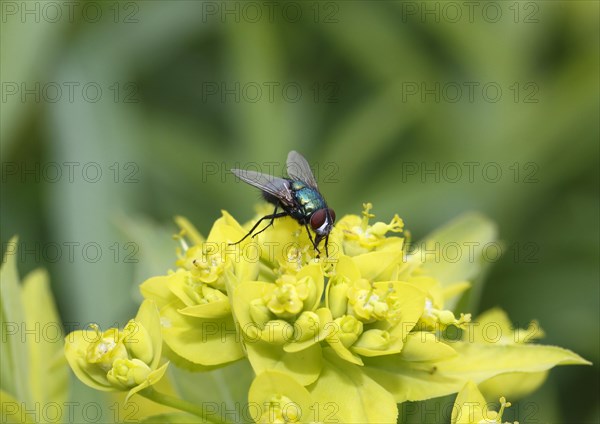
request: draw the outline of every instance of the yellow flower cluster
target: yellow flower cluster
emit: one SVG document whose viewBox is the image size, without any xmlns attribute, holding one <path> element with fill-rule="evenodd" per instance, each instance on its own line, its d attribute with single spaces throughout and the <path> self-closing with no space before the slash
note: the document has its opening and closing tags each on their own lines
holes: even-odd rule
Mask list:
<svg viewBox="0 0 600 424">
<path fill-rule="evenodd" d="M 176 268 L 165 275 L 147 279 L 140 288 L 145 301 L 137 318 L 121 331 L 112 329 L 102 333 L 96 328 L 74 334 L 65 348 L 72 368 L 82 381 L 101 390 L 129 390 L 130 395 L 154 383 L 165 371 L 158 367 L 163 342 L 163 354 L 176 365 L 192 371 L 207 371 L 241 360 L 248 361 L 256 376 L 248 395 L 248 402 L 266 406 L 254 419 L 258 422 L 301 422 L 334 420 L 348 423 L 397 422 L 397 403 L 422 400 L 458 392 L 469 382 L 488 384 L 488 393 L 495 393 L 494 376 L 506 376 L 501 385 L 512 390 L 511 376 L 519 376 L 519 386 L 530 380 L 528 390 L 536 389 L 548 369 L 559 364 L 586 363 L 574 353 L 556 347 L 525 344 L 525 337 L 518 337 L 505 316 L 499 328 L 504 332 L 503 343 L 488 340 L 468 313 L 456 315 L 452 309 L 460 295 L 470 288 L 474 275 L 483 268 L 481 256 L 464 261 L 448 261 L 410 249 L 403 236 L 403 221 L 395 215 L 389 223 L 372 222 L 371 205 L 365 203 L 362 216 L 350 215 L 341 218 L 330 235 L 329 257 L 318 257 L 304 229 L 292 218 L 283 218 L 257 237 L 236 244 L 253 224 L 241 225 L 225 211 L 205 238 L 184 218 L 178 218 L 180 247 Z M 461 235 L 457 228 L 469 228 L 466 241 L 484 244 L 495 238 L 494 225 L 480 215 L 468 215 L 435 234 L 439 241 L 448 236 L 456 243 Z M 137 328 L 135 345 L 128 340 L 133 325 Z M 484 318 L 484 323 L 503 318 L 498 314 Z M 459 336 L 448 337 L 450 328 Z M 95 336 L 93 343 L 83 340 Z"/>
</svg>

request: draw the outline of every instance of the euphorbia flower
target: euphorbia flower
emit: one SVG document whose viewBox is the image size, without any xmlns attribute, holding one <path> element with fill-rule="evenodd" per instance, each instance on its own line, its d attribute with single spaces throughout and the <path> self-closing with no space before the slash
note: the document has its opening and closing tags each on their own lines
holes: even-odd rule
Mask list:
<svg viewBox="0 0 600 424">
<path fill-rule="evenodd" d="M 391 255 L 386 252 L 374 252 L 355 257 L 341 256 L 336 265 L 334 275 L 328 286 L 327 304 L 334 311 L 337 324 L 344 324 L 347 329 L 350 316 L 362 324 L 356 339 L 350 345 L 347 331 L 340 327 L 327 339 L 334 349 L 342 358 L 360 365 L 362 361 L 355 355 L 366 356 L 376 356 L 399 353 L 402 349 L 404 339 L 416 324 L 423 313 L 425 305 L 425 295 L 422 290 L 400 281 L 373 281 L 377 275 L 377 264 L 386 269 L 402 258 L 397 255 Z M 337 339 L 344 339 L 346 343 L 340 346 Z"/>
<path fill-rule="evenodd" d="M 242 332 L 249 360 L 257 373 L 276 367 L 278 371 L 292 375 L 304 384 L 309 384 L 318 376 L 321 362 L 320 358 L 321 352 L 319 342 L 327 337 L 330 329 L 327 325 L 331 320 L 331 313 L 325 308 L 318 309 L 324 286 L 324 274 L 320 264 L 313 263 L 305 266 L 295 275 L 284 274 L 274 282 L 248 281 L 240 283 L 234 291 L 233 307 L 240 331 Z"/>
<path fill-rule="evenodd" d="M 258 263 L 240 260 L 238 251 L 230 244 L 243 237 L 244 231 L 230 215 L 224 212 L 223 217 L 216 221 L 206 241 L 186 220 L 179 218 L 178 223 L 182 229 L 181 237 L 183 249 L 177 262 L 178 269 L 165 276 L 155 277 L 146 280 L 140 287 L 143 297 L 155 300 L 160 309 L 163 338 L 168 347 L 167 354 L 171 360 L 186 368 L 199 370 L 223 365 L 243 357 L 243 350 L 236 332 L 228 289 L 236 285 L 238 280 L 247 280 L 255 277 L 258 272 Z"/>
<path fill-rule="evenodd" d="M 401 251 L 404 239 L 396 236 L 389 237 L 386 233 L 402 233 L 404 224 L 401 218 L 395 215 L 389 224 L 382 222 L 377 222 L 371 225 L 368 222 L 376 215 L 369 213 L 373 206 L 371 203 L 367 203 L 363 205 L 362 217 L 355 215 L 347 215 L 341 218 L 336 225 L 338 237 L 334 238 L 341 247 L 341 253 L 350 256 L 355 256 L 373 251 L 388 250 L 392 250 Z"/>
<path fill-rule="evenodd" d="M 131 320 L 122 331 L 114 327 L 102 333 L 97 325 L 91 325 L 91 329 L 74 331 L 65 338 L 65 355 L 72 369 L 79 379 L 87 385 L 98 390 L 109 391 L 128 391 L 127 399 L 136 393 L 154 384 L 164 376 L 168 362 L 159 367 L 162 348 L 162 339 L 160 331 L 160 318 L 155 304 L 151 299 L 142 303 L 135 319 Z"/>
</svg>

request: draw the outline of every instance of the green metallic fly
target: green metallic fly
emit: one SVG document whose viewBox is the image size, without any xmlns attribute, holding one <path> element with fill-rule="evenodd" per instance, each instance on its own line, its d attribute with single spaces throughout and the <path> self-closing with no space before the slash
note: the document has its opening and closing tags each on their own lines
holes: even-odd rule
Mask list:
<svg viewBox="0 0 600 424">
<path fill-rule="evenodd" d="M 329 236 L 335 221 L 335 211 L 328 207 L 323 197 L 319 191 L 314 176 L 306 159 L 296 151 L 290 151 L 286 162 L 288 178 L 281 178 L 249 170 L 232 169 L 231 172 L 247 183 L 261 190 L 264 199 L 275 206 L 274 212 L 261 218 L 243 238 L 234 244 L 238 244 L 251 235 L 254 237 L 264 231 L 272 225 L 275 219 L 290 216 L 306 228 L 310 240 L 318 254 L 320 254 L 318 246 L 324 237 L 326 254 L 328 257 L 328 246 Z M 252 234 L 261 222 L 270 218 L 270 223 L 257 233 Z M 309 229 L 309 225 L 315 233 L 314 240 Z M 283 212 L 277 212 L 280 208 Z"/>
</svg>

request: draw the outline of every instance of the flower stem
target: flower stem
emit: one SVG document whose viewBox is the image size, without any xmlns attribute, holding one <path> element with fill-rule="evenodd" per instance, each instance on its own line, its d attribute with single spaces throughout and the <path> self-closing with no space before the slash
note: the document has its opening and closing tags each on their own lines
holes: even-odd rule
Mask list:
<svg viewBox="0 0 600 424">
<path fill-rule="evenodd" d="M 226 421 L 222 420 L 217 416 L 210 416 L 210 418 L 206 416 L 206 412 L 201 408 L 187 401 L 162 393 L 158 392 L 151 387 L 149 387 L 137 393 L 154 402 L 180 410 L 197 416 L 208 422 L 216 424 L 230 424 Z"/>
</svg>

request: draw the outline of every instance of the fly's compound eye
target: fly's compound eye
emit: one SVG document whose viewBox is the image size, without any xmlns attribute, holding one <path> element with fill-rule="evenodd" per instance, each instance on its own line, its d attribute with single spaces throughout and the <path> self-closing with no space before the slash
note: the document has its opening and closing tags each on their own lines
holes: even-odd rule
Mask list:
<svg viewBox="0 0 600 424">
<path fill-rule="evenodd" d="M 310 224 L 312 228 L 315 232 L 323 231 L 325 230 L 326 218 L 326 210 L 324 209 L 320 209 L 316 211 L 315 211 L 311 217 L 310 220 Z"/>
<path fill-rule="evenodd" d="M 334 210 L 329 208 L 328 211 L 332 221 L 331 223 L 333 224 L 335 222 L 336 218 L 336 216 Z"/>
</svg>

